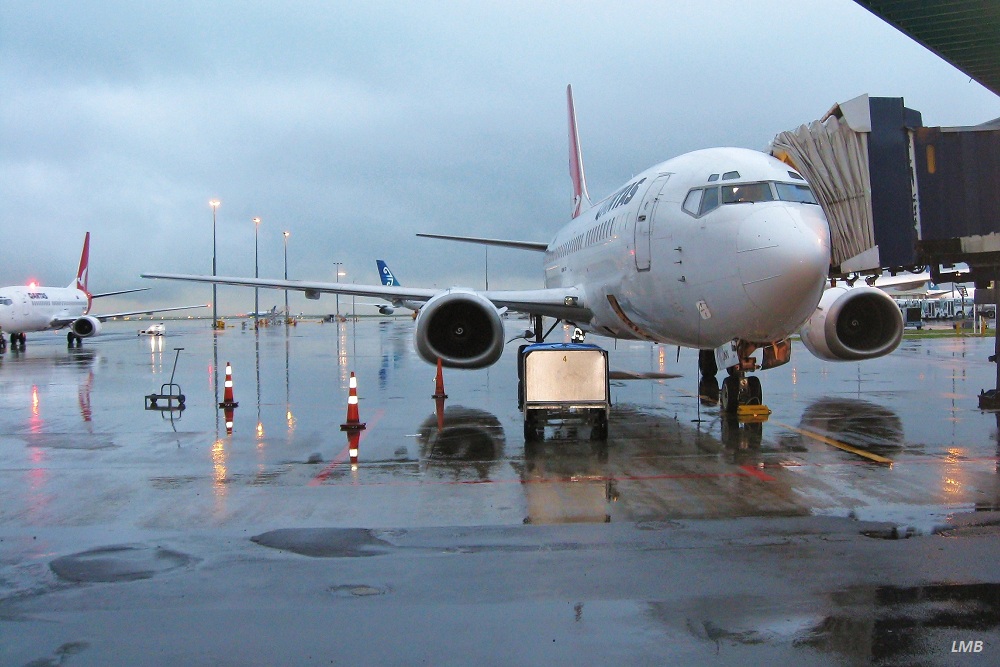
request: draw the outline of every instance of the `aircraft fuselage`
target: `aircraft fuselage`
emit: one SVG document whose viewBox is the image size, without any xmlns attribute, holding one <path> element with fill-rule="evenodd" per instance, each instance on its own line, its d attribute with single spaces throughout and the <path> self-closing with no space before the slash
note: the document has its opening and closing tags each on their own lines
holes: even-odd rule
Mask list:
<svg viewBox="0 0 1000 667">
<path fill-rule="evenodd" d="M 63 321 L 76 319 L 87 314 L 90 304 L 87 293 L 81 290 L 65 287 L 11 286 L 0 289 L 0 328 L 6 333 L 18 333 L 42 331 L 54 328 L 52 322 L 58 320 Z"/>
<path fill-rule="evenodd" d="M 581 287 L 593 316 L 589 322 L 576 323 L 586 330 L 611 337 L 643 339 L 704 349 L 714 348 L 736 339 L 762 342 L 780 340 L 794 332 L 814 313 L 824 289 L 830 258 L 829 227 L 820 206 L 795 200 L 807 184 L 785 164 L 761 152 L 735 148 L 717 148 L 697 151 L 660 163 L 631 179 L 619 190 L 581 213 L 554 237 L 545 256 L 545 287 Z"/>
</svg>

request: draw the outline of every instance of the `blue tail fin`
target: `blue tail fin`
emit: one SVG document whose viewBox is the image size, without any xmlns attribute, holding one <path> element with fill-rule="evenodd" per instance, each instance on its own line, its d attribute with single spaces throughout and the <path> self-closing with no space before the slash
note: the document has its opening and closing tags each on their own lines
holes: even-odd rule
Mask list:
<svg viewBox="0 0 1000 667">
<path fill-rule="evenodd" d="M 383 260 L 379 259 L 376 261 L 379 272 L 382 285 L 387 286 L 401 286 L 400 282 L 395 277 L 389 268 Z"/>
</svg>

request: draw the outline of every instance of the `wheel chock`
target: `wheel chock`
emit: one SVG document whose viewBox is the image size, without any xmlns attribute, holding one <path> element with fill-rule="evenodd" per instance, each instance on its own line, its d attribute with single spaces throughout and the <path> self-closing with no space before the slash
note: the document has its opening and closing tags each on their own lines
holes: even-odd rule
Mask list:
<svg viewBox="0 0 1000 667">
<path fill-rule="evenodd" d="M 738 405 L 736 415 L 739 421 L 749 423 L 761 423 L 767 420 L 772 411 L 765 405 Z"/>
</svg>

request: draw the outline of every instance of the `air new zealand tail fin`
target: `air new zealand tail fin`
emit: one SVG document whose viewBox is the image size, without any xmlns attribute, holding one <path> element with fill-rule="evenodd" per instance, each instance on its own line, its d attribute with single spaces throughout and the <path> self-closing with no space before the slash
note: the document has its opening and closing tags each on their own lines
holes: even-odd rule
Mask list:
<svg viewBox="0 0 1000 667">
<path fill-rule="evenodd" d="M 384 260 L 378 259 L 376 261 L 379 272 L 382 285 L 387 286 L 401 286 L 400 282 L 395 277 L 387 265 Z"/>
</svg>

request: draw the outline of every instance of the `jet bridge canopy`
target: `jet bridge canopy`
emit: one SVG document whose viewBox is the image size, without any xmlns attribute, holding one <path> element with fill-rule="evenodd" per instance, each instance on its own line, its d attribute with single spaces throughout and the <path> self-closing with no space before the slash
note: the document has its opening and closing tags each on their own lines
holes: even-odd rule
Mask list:
<svg viewBox="0 0 1000 667">
<path fill-rule="evenodd" d="M 821 119 L 777 135 L 769 148 L 772 154 L 790 164 L 807 178 L 824 210 L 831 227 L 831 275 L 844 275 L 855 272 L 877 272 L 884 268 L 903 269 L 916 264 L 915 243 L 918 233 L 914 215 L 909 130 L 922 124 L 920 113 L 903 107 L 902 98 L 874 98 L 865 95 L 835 106 Z"/>
<path fill-rule="evenodd" d="M 905 108 L 902 98 L 878 98 L 865 95 L 834 106 L 823 118 L 775 136 L 770 152 L 792 165 L 807 178 L 827 216 L 831 229 L 831 276 L 904 270 L 930 265 L 934 282 L 949 281 L 938 266 L 966 262 L 973 271 L 966 279 L 982 284 L 995 278 L 1000 268 L 1000 167 L 1000 120 L 973 127 L 922 127 L 920 112 Z"/>
</svg>

